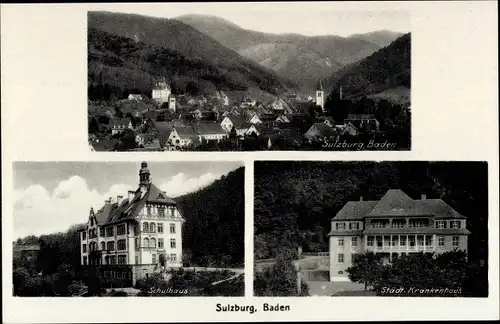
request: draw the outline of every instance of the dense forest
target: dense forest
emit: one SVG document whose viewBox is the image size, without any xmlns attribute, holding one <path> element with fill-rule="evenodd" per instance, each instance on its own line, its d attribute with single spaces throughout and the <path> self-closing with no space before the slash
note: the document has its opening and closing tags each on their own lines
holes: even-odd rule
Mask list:
<svg viewBox="0 0 500 324">
<path fill-rule="evenodd" d="M 349 65 L 333 74 L 327 82 L 328 86 L 337 90 L 342 85 L 345 97 L 356 97 L 379 93 L 389 89 L 400 88 L 411 88 L 411 34 L 409 33 L 400 37 L 388 46 L 357 62 Z"/>
<path fill-rule="evenodd" d="M 255 225 L 255 259 L 273 258 L 284 249 L 295 249 L 301 245 L 304 252 L 312 251 L 323 252 L 328 250 L 327 234 L 330 229 L 330 221 L 348 200 L 358 200 L 361 195 L 366 200 L 379 200 L 388 189 L 397 188 L 401 189 L 411 197 L 417 199 L 422 194 L 426 194 L 428 198 L 441 198 L 461 214 L 467 217 L 467 228 L 472 232 L 468 240 L 469 260 L 487 264 L 488 254 L 488 219 L 487 164 L 480 162 L 348 162 L 284 162 L 256 162 L 254 179 L 255 183 L 254 219 Z M 288 247 L 283 247 L 282 241 L 284 236 L 289 241 Z"/>
<path fill-rule="evenodd" d="M 257 88 L 275 94 L 285 90 L 290 83 L 280 79 L 274 72 L 246 59 L 190 26 L 175 20 L 150 18 L 136 15 L 91 12 L 88 16 L 88 74 L 89 100 L 110 100 L 112 95 L 117 98 L 122 98 L 132 92 L 137 93 L 150 94 L 154 79 L 161 75 L 172 81 L 174 94 L 189 92 L 194 94 L 218 90 L 245 90 L 249 88 Z"/>
<path fill-rule="evenodd" d="M 183 243 L 184 253 L 190 250 L 192 262 L 198 266 L 242 267 L 244 258 L 244 168 L 242 167 L 217 180 L 212 184 L 198 191 L 176 198 L 183 216 L 186 220 L 183 226 Z"/>
</svg>

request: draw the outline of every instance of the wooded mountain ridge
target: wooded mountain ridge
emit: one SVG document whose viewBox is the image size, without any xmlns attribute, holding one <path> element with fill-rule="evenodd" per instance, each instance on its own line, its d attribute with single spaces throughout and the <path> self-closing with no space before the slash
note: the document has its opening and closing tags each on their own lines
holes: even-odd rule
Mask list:
<svg viewBox="0 0 500 324">
<path fill-rule="evenodd" d="M 219 87 L 223 90 L 245 90 L 249 88 L 257 88 L 275 94 L 285 91 L 293 83 L 284 81 L 272 71 L 250 60 L 246 59 L 190 26 L 174 19 L 154 18 L 137 15 L 105 12 L 88 12 L 89 84 L 107 83 L 112 88 L 123 89 L 126 82 L 133 83 L 127 87 L 145 91 L 147 86 L 152 87 L 152 78 L 161 76 L 186 82 L 202 80 L 198 86 L 203 90 L 207 87 L 215 88 Z M 105 75 L 99 76 L 100 70 Z"/>
<path fill-rule="evenodd" d="M 316 86 L 319 78 L 329 77 L 332 73 L 371 54 L 390 43 L 402 34 L 385 30 L 364 34 L 358 34 L 347 37 L 342 37 L 334 35 L 314 36 L 308 36 L 297 34 L 279 34 L 265 33 L 241 28 L 228 20 L 213 16 L 197 15 L 185 15 L 175 18 L 191 26 L 214 39 L 223 45 L 256 62 L 263 66 L 273 70 L 282 77 L 297 81 L 299 85 L 310 88 Z"/>
</svg>

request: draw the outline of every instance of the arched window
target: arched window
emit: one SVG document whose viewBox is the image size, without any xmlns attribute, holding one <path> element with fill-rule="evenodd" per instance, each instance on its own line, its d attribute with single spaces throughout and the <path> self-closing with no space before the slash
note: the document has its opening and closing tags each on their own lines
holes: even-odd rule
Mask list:
<svg viewBox="0 0 500 324">
<path fill-rule="evenodd" d="M 148 232 L 149 230 L 149 225 L 146 221 L 144 224 L 143 222 L 143 230 L 144 232 Z"/>
<path fill-rule="evenodd" d="M 152 248 L 156 247 L 156 239 L 155 238 L 151 238 L 150 243 L 150 247 L 154 247 Z"/>
<path fill-rule="evenodd" d="M 106 250 L 105 242 L 101 242 L 101 250 L 104 250 L 102 251 Z"/>
<path fill-rule="evenodd" d="M 148 238 L 144 238 L 143 243 L 143 247 L 149 247 L 149 239 Z"/>
<path fill-rule="evenodd" d="M 156 228 L 155 223 L 151 223 L 150 226 L 150 232 L 155 232 L 156 230 Z"/>
</svg>

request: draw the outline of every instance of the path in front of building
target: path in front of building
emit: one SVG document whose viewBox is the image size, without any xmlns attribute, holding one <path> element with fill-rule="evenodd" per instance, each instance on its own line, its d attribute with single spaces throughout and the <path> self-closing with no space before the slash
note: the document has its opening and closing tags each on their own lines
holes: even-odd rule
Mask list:
<svg viewBox="0 0 500 324">
<path fill-rule="evenodd" d="M 310 296 L 331 296 L 335 294 L 341 294 L 345 292 L 351 292 L 355 291 L 360 293 L 365 290 L 364 288 L 364 284 L 355 283 L 351 282 L 341 282 L 319 281 L 306 281 L 309 288 L 309 292 Z"/>
</svg>

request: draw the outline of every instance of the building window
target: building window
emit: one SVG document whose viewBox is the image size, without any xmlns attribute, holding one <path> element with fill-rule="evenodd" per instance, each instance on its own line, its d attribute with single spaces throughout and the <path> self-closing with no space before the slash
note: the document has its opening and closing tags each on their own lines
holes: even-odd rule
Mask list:
<svg viewBox="0 0 500 324">
<path fill-rule="evenodd" d="M 351 240 L 351 246 L 353 247 L 357 247 L 358 243 L 358 238 L 356 237 L 352 237 Z"/>
<path fill-rule="evenodd" d="M 398 246 L 398 236 L 392 236 L 392 240 L 391 245 L 394 246 Z"/>
<path fill-rule="evenodd" d="M 171 217 L 174 218 L 175 218 L 175 208 L 171 208 L 170 210 L 171 214 Z"/>
<path fill-rule="evenodd" d="M 87 265 L 87 256 L 84 256 L 83 259 L 83 265 Z"/>
<path fill-rule="evenodd" d="M 82 252 L 85 253 L 87 252 L 87 245 L 85 244 L 83 244 L 82 248 Z"/>
<path fill-rule="evenodd" d="M 151 216 L 151 206 L 147 206 L 146 208 L 146 212 L 147 216 Z"/>
<path fill-rule="evenodd" d="M 373 246 L 374 244 L 374 237 L 372 236 L 368 236 L 367 241 L 367 246 Z"/>
<path fill-rule="evenodd" d="M 176 254 L 174 253 L 172 254 L 170 254 L 170 261 L 176 262 Z"/>
<path fill-rule="evenodd" d="M 118 258 L 118 264 L 126 264 L 126 255 L 119 255 Z"/>
<path fill-rule="evenodd" d="M 147 247 L 145 248 L 149 247 L 149 239 L 148 238 L 144 238 L 143 243 L 143 247 Z"/>
<path fill-rule="evenodd" d="M 460 227 L 460 221 L 452 221 L 451 224 L 451 228 L 454 229 L 459 229 Z"/>
<path fill-rule="evenodd" d="M 158 223 L 158 233 L 163 233 L 163 224 L 162 223 Z"/>
<path fill-rule="evenodd" d="M 158 241 L 158 248 L 164 248 L 164 240 L 163 238 L 159 238 Z"/>
<path fill-rule="evenodd" d="M 114 236 L 114 228 L 112 227 L 108 227 L 106 230 L 106 235 L 107 237 L 111 237 Z"/>
<path fill-rule="evenodd" d="M 171 234 L 175 234 L 176 230 L 175 232 L 175 224 L 171 223 L 170 226 L 170 232 Z"/>
<path fill-rule="evenodd" d="M 155 238 L 151 238 L 150 240 L 150 244 L 149 246 L 153 248 L 157 247 L 156 246 L 156 240 Z"/>
<path fill-rule="evenodd" d="M 114 242 L 110 241 L 112 242 L 108 242 L 107 245 L 107 250 L 110 251 L 114 251 L 115 247 L 114 246 Z"/>
<path fill-rule="evenodd" d="M 175 238 L 171 238 L 173 239 L 170 239 L 170 247 L 172 248 L 176 248 L 176 242 Z"/>
<path fill-rule="evenodd" d="M 443 236 L 438 236 L 438 246 L 444 246 L 445 244 L 445 237 Z"/>
<path fill-rule="evenodd" d="M 104 228 L 100 228 L 100 237 L 105 237 L 105 229 Z"/>
<path fill-rule="evenodd" d="M 139 264 L 139 256 L 135 256 L 135 264 Z"/>
<path fill-rule="evenodd" d="M 426 237 L 425 235 L 425 246 L 432 246 L 432 238 L 433 240 L 432 236 L 427 235 Z"/>
<path fill-rule="evenodd" d="M 342 222 L 338 222 L 337 224 L 336 222 L 336 230 L 345 230 L 346 226 L 346 224 Z"/>
<path fill-rule="evenodd" d="M 377 235 L 376 239 L 377 243 L 377 247 L 382 248 L 383 246 L 383 239 L 382 237 L 378 237 Z"/>
<path fill-rule="evenodd" d="M 116 256 L 110 256 L 110 264 L 114 265 L 115 263 L 116 265 Z"/>
<path fill-rule="evenodd" d="M 152 254 L 152 263 L 154 264 L 158 263 L 156 261 L 156 254 Z"/>
<path fill-rule="evenodd" d="M 452 246 L 454 247 L 458 247 L 459 245 L 459 236 L 453 236 L 452 239 Z"/>
<path fill-rule="evenodd" d="M 400 243 L 399 241 L 400 246 L 406 246 L 407 237 L 405 236 L 401 236 L 399 237 Z"/>
<path fill-rule="evenodd" d="M 148 232 L 149 230 L 149 223 L 145 222 L 143 224 L 143 232 Z"/>
<path fill-rule="evenodd" d="M 339 238 L 338 241 L 338 246 L 340 247 L 344 247 L 344 238 Z"/>
<path fill-rule="evenodd" d="M 106 250 L 106 246 L 105 242 L 101 242 L 101 249 L 102 251 Z"/>
<path fill-rule="evenodd" d="M 122 251 L 125 250 L 126 250 L 126 240 L 122 239 L 123 240 L 118 240 L 117 243 L 117 249 Z"/>
<path fill-rule="evenodd" d="M 424 236 L 420 235 L 418 235 L 417 238 L 417 244 L 419 247 L 424 246 Z"/>
<path fill-rule="evenodd" d="M 83 233 L 82 231 L 82 240 L 86 240 L 86 239 L 87 234 L 85 230 Z"/>
<path fill-rule="evenodd" d="M 126 229 L 125 224 L 122 224 L 118 226 L 117 229 L 117 235 L 124 235 L 126 233 Z"/>
<path fill-rule="evenodd" d="M 356 257 L 356 254 L 351 254 L 351 264 L 355 264 L 354 263 Z"/>
<path fill-rule="evenodd" d="M 105 265 L 109 265 L 110 263 L 109 258 L 110 257 L 106 255 L 104 258 L 104 263 Z"/>
<path fill-rule="evenodd" d="M 415 236 L 410 236 L 408 237 L 409 241 L 409 246 L 412 248 L 416 247 L 415 246 Z"/>
<path fill-rule="evenodd" d="M 338 263 L 344 263 L 344 255 L 343 253 L 339 253 L 338 256 Z"/>
<path fill-rule="evenodd" d="M 151 223 L 150 226 L 150 232 L 154 233 L 155 231 L 156 233 L 156 227 L 155 223 Z"/>
<path fill-rule="evenodd" d="M 446 222 L 444 221 L 437 221 L 436 224 L 438 229 L 442 229 L 446 228 Z"/>
<path fill-rule="evenodd" d="M 165 208 L 164 206 L 160 206 L 159 208 L 158 206 L 158 213 L 159 217 L 165 217 Z"/>
</svg>

